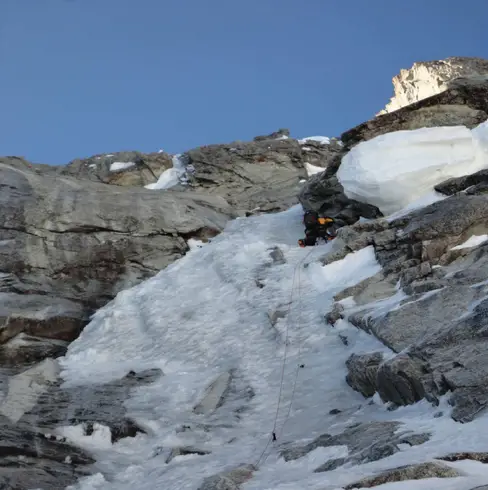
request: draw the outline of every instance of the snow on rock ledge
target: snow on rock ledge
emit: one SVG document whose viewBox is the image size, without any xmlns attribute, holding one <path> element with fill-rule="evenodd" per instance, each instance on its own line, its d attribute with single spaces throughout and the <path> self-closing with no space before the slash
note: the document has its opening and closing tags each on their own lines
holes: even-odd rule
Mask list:
<svg viewBox="0 0 488 490">
<path fill-rule="evenodd" d="M 343 159 L 337 175 L 347 197 L 376 206 L 386 215 L 400 211 L 433 192 L 434 186 L 450 178 L 471 174 L 488 167 L 488 124 L 484 123 L 471 131 L 463 126 L 431 128 L 424 128 L 412 131 L 399 131 L 383 135 L 362 143 L 353 148 Z"/>
<path fill-rule="evenodd" d="M 442 92 L 448 88 L 449 81 L 462 77 L 470 77 L 482 75 L 488 76 L 488 61 L 480 58 L 466 57 L 451 57 L 444 60 L 414 63 L 411 69 L 402 69 L 398 75 L 393 78 L 393 82 L 395 95 L 386 106 L 378 115 L 384 114 L 395 111 L 410 104 Z"/>
</svg>

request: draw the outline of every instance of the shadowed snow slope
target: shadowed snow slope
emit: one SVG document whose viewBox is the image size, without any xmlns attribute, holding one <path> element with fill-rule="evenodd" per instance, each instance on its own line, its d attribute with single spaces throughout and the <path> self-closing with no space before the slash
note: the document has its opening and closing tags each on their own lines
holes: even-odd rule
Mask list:
<svg viewBox="0 0 488 490">
<path fill-rule="evenodd" d="M 488 125 L 484 123 L 471 131 L 463 126 L 431 128 L 426 128 L 410 131 L 399 131 L 383 135 L 362 143 L 353 148 L 343 159 L 337 175 L 347 197 L 377 206 L 385 215 L 397 212 L 432 192 L 435 185 L 450 178 L 470 174 L 488 167 L 487 143 Z"/>
</svg>

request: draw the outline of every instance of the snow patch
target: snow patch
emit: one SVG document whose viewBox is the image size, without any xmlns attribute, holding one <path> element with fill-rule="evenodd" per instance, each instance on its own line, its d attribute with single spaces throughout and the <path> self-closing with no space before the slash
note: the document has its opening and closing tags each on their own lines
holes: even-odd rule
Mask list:
<svg viewBox="0 0 488 490">
<path fill-rule="evenodd" d="M 110 167 L 110 171 L 113 172 L 119 171 L 126 170 L 135 166 L 135 162 L 113 162 Z"/>
<path fill-rule="evenodd" d="M 205 243 L 203 241 L 191 238 L 187 241 L 187 245 L 189 246 L 190 250 L 197 250 L 205 246 Z"/>
<path fill-rule="evenodd" d="M 467 248 L 471 248 L 476 247 L 484 243 L 488 240 L 488 235 L 484 234 L 485 235 L 474 235 L 472 236 L 467 240 L 463 243 L 452 248 L 450 249 L 453 250 L 457 250 Z"/>
<path fill-rule="evenodd" d="M 299 144 L 305 144 L 310 141 L 314 141 L 320 143 L 324 145 L 329 145 L 331 141 L 329 137 L 321 136 L 312 136 L 301 139 L 298 140 Z"/>
<path fill-rule="evenodd" d="M 325 168 L 321 167 L 315 166 L 307 162 L 305 164 L 305 168 L 309 177 L 318 173 L 325 171 Z"/>
<path fill-rule="evenodd" d="M 90 435 L 86 435 L 86 427 L 83 423 L 75 426 L 65 426 L 57 428 L 57 433 L 79 447 L 87 449 L 108 449 L 112 447 L 111 438 L 111 432 L 110 428 L 98 423 L 93 423 L 93 431 Z"/>
</svg>

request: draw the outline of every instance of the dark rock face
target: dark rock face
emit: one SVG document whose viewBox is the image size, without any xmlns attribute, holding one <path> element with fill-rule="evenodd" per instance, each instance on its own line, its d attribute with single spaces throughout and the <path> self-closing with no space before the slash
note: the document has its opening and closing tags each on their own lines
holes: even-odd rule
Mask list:
<svg viewBox="0 0 488 490">
<path fill-rule="evenodd" d="M 361 124 L 354 128 L 347 131 L 341 135 L 342 142 L 349 148 L 362 141 L 366 141 L 380 135 L 395 131 L 416 129 L 424 127 L 451 126 L 464 125 L 471 128 L 488 119 L 488 79 L 481 77 L 470 79 L 463 79 L 450 83 L 450 88 L 441 93 L 414 103 L 395 111 L 381 116 Z"/>
<path fill-rule="evenodd" d="M 382 216 L 382 213 L 374 206 L 347 198 L 344 193 L 342 185 L 340 184 L 331 167 L 325 172 L 313 175 L 303 187 L 299 195 L 299 199 L 304 209 L 321 212 L 329 216 L 342 220 L 348 224 L 353 224 L 361 217 L 372 219 Z"/>
<path fill-rule="evenodd" d="M 402 425 L 398 422 L 373 422 L 369 423 L 358 424 L 335 436 L 328 434 L 321 435 L 308 445 L 283 450 L 281 454 L 286 461 L 294 460 L 302 457 L 319 447 L 329 447 L 339 445 L 347 445 L 349 452 L 348 457 L 330 460 L 317 468 L 314 472 L 323 472 L 332 470 L 347 463 L 362 464 L 382 459 L 399 451 L 398 445 L 404 443 L 412 445 L 422 444 L 429 439 L 430 434 L 414 434 L 408 433 L 396 434 L 397 429 Z"/>
</svg>

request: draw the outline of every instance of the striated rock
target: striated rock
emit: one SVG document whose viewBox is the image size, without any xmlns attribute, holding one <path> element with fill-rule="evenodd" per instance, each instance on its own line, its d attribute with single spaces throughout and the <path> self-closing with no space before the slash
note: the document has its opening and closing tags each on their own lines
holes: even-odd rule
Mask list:
<svg viewBox="0 0 488 490">
<path fill-rule="evenodd" d="M 444 91 L 450 86 L 450 82 L 458 78 L 469 78 L 479 76 L 486 76 L 488 79 L 488 60 L 480 58 L 468 57 L 451 57 L 444 60 L 435 61 L 417 62 L 409 69 L 402 69 L 399 74 L 393 78 L 393 83 L 395 95 L 386 106 L 379 114 L 383 114 L 390 113 L 416 102 L 440 93 Z"/>
<path fill-rule="evenodd" d="M 306 446 L 287 448 L 280 452 L 286 461 L 295 460 L 300 458 L 319 447 L 347 446 L 349 453 L 347 457 L 330 460 L 317 468 L 314 472 L 323 472 L 332 470 L 347 463 L 358 464 L 363 464 L 385 458 L 399 451 L 399 443 L 414 445 L 425 443 L 429 438 L 431 434 L 421 434 L 415 435 L 407 433 L 395 433 L 402 423 L 394 422 L 373 422 L 354 425 L 340 434 L 334 436 L 326 434 L 320 436 Z M 417 438 L 411 436 L 418 436 Z"/>
<path fill-rule="evenodd" d="M 363 488 L 371 488 L 388 483 L 412 480 L 418 480 L 430 478 L 453 478 L 463 475 L 456 470 L 440 463 L 428 462 L 420 464 L 405 466 L 386 471 L 376 476 L 365 478 L 352 484 L 346 486 L 345 489 L 348 490 Z"/>
<path fill-rule="evenodd" d="M 228 471 L 206 478 L 198 489 L 199 490 L 239 490 L 241 485 L 252 478 L 253 473 L 256 469 L 255 465 L 246 464 L 248 465 L 243 465 Z"/>
<path fill-rule="evenodd" d="M 370 397 L 374 395 L 377 390 L 376 382 L 376 378 L 379 367 L 383 360 L 383 353 L 379 352 L 364 354 L 358 355 L 353 353 L 346 362 L 348 373 L 346 377 L 346 382 L 355 390 L 359 392 L 366 397 Z"/>
<path fill-rule="evenodd" d="M 422 383 L 423 377 L 428 371 L 424 363 L 407 355 L 397 355 L 396 357 L 383 363 L 377 371 L 376 380 L 377 389 L 381 397 L 384 401 L 390 401 L 398 405 L 405 405 L 412 404 L 424 398 L 426 391 Z"/>
<path fill-rule="evenodd" d="M 359 143 L 390 132 L 404 130 L 410 130 L 430 127 L 449 126 L 464 126 L 472 128 L 488 119 L 488 78 L 460 79 L 457 84 L 453 84 L 443 92 L 418 101 L 390 113 L 385 114 L 365 122 L 343 133 L 340 137 L 346 148 L 350 148 Z"/>
</svg>

